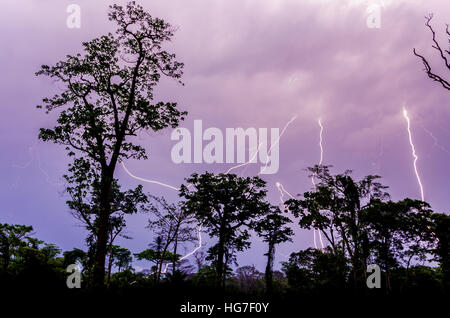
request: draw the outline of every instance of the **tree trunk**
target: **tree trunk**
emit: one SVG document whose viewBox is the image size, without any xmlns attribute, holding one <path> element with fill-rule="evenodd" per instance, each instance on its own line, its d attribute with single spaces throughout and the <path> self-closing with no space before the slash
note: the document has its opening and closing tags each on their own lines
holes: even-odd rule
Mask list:
<svg viewBox="0 0 450 318">
<path fill-rule="evenodd" d="M 104 288 L 105 270 L 105 262 L 108 239 L 108 232 L 110 216 L 110 199 L 112 180 L 112 174 L 108 171 L 102 173 L 102 185 L 100 197 L 100 208 L 99 215 L 97 219 L 98 228 L 96 250 L 94 267 L 93 272 L 93 284 L 94 288 Z"/>
<path fill-rule="evenodd" d="M 162 270 L 163 262 L 164 264 L 165 257 L 167 250 L 167 245 L 163 250 L 161 255 L 161 259 L 160 259 L 157 272 L 157 276 L 156 283 L 159 284 Z"/>
<path fill-rule="evenodd" d="M 216 270 L 217 276 L 217 284 L 219 288 L 222 284 L 222 280 L 224 275 L 224 240 L 225 224 L 222 220 L 222 223 L 220 229 L 218 245 L 217 256 L 217 266 Z"/>
</svg>

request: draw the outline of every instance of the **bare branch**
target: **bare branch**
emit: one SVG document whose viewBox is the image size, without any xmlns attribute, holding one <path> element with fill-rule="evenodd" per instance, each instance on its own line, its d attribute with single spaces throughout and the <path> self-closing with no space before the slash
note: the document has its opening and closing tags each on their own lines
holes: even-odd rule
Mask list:
<svg viewBox="0 0 450 318">
<path fill-rule="evenodd" d="M 448 60 L 440 46 L 436 38 L 436 34 L 431 25 L 430 24 L 431 19 L 432 21 L 433 15 L 431 14 L 425 19 L 427 20 L 425 24 L 430 30 L 432 34 L 432 37 L 434 44 L 432 47 L 438 51 L 439 51 L 440 55 L 445 62 L 446 66 L 450 69 L 450 65 Z M 448 34 L 448 24 L 446 30 Z"/>
<path fill-rule="evenodd" d="M 415 55 L 423 60 L 422 61 L 425 67 L 425 70 L 429 78 L 433 79 L 433 80 L 441 83 L 443 87 L 447 89 L 448 90 L 450 90 L 450 83 L 439 76 L 433 73 L 429 64 L 425 58 L 421 55 L 416 52 L 415 47 L 413 50 L 414 55 Z"/>
</svg>

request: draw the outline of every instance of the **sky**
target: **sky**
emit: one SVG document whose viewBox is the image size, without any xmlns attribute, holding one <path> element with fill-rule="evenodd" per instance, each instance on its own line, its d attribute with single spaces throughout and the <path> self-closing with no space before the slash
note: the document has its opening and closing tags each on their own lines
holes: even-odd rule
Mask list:
<svg viewBox="0 0 450 318">
<path fill-rule="evenodd" d="M 370 174 L 379 174 L 395 201 L 407 197 L 420 199 L 420 192 L 415 173 L 405 118 L 401 107 L 407 108 L 411 123 L 411 132 L 418 158 L 417 166 L 423 186 L 425 198 L 436 212 L 450 213 L 450 171 L 448 167 L 450 156 L 450 93 L 425 75 L 423 64 L 412 52 L 413 48 L 428 58 L 434 70 L 446 76 L 444 65 L 433 48 L 431 34 L 424 24 L 426 14 L 435 13 L 432 23 L 442 47 L 446 49 L 445 25 L 450 22 L 450 2 L 446 0 L 366 0 L 154 0 L 137 1 L 154 16 L 162 18 L 178 28 L 173 40 L 167 46 L 185 65 L 182 87 L 172 80 L 163 80 L 156 90 L 155 100 L 174 101 L 189 114 L 181 126 L 192 130 L 194 120 L 202 120 L 204 129 L 214 126 L 224 132 L 226 128 L 282 128 L 294 117 L 279 141 L 280 168 L 276 174 L 261 175 L 267 181 L 268 199 L 275 204 L 279 203 L 278 181 L 293 195 L 312 190 L 312 185 L 305 168 L 317 164 L 320 158 L 318 118 L 323 124 L 323 163 L 332 166 L 335 174 L 350 168 L 357 179 Z M 33 225 L 37 237 L 64 249 L 84 248 L 85 231 L 70 214 L 65 202 L 67 198 L 61 178 L 69 162 L 62 146 L 38 141 L 37 135 L 40 127 L 51 128 L 58 114 L 47 115 L 36 107 L 42 99 L 60 90 L 58 83 L 34 75 L 42 64 L 52 65 L 67 55 L 81 52 L 81 43 L 115 30 L 107 18 L 108 5 L 125 1 L 51 0 L 3 0 L 0 12 L 0 89 L 1 93 L 0 140 L 2 147 L 0 154 L 0 222 Z M 142 132 L 137 139 L 148 150 L 149 160 L 125 162 L 128 169 L 136 176 L 166 183 L 177 187 L 193 172 L 224 172 L 233 164 L 174 164 L 170 152 L 176 142 L 171 139 L 172 128 L 157 132 Z M 117 242 L 135 252 L 145 249 L 153 236 L 145 227 L 147 215 L 133 215 L 128 220 L 127 233 L 132 239 Z M 294 221 L 296 235 L 292 243 L 283 244 L 277 249 L 276 262 L 285 261 L 289 253 L 313 246 L 313 231 L 300 230 Z M 125 188 L 142 183 L 146 192 L 165 197 L 174 203 L 178 199 L 176 191 L 155 184 L 143 183 L 131 177 L 119 166 L 115 174 Z M 252 248 L 238 255 L 240 265 L 254 264 L 263 271 L 265 244 L 252 237 Z M 69 28 L 66 23 L 69 13 L 65 10 L 73 2 L 81 7 L 81 28 Z M 369 6 L 380 5 L 380 28 L 370 28 L 367 23 Z M 257 175 L 260 166 L 259 162 L 233 171 L 246 176 Z M 144 263 L 136 263 L 139 268 L 149 266 Z M 194 246 L 186 246 L 187 253 Z"/>
</svg>

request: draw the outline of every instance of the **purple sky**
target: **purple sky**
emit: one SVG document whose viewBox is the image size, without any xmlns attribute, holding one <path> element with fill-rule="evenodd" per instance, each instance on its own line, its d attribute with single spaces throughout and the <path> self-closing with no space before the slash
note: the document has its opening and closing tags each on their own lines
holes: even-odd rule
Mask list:
<svg viewBox="0 0 450 318">
<path fill-rule="evenodd" d="M 384 0 L 380 29 L 369 29 L 366 24 L 368 5 L 382 1 L 330 0 L 154 0 L 139 2 L 154 15 L 165 19 L 179 28 L 170 47 L 185 64 L 184 88 L 171 81 L 163 81 L 157 89 L 158 99 L 179 102 L 180 108 L 190 112 L 183 126 L 191 128 L 194 119 L 202 119 L 204 127 L 233 128 L 281 128 L 296 114 L 297 118 L 287 129 L 280 142 L 280 168 L 277 174 L 263 176 L 268 183 L 269 199 L 276 204 L 279 199 L 275 184 L 278 180 L 294 195 L 311 189 L 311 183 L 303 169 L 318 162 L 319 156 L 317 119 L 321 117 L 324 127 L 324 164 L 334 164 L 336 173 L 353 168 L 355 177 L 379 173 L 395 199 L 421 197 L 414 173 L 405 120 L 402 116 L 402 105 L 408 109 L 418 156 L 418 166 L 425 192 L 425 198 L 436 211 L 449 213 L 450 160 L 450 95 L 444 88 L 426 77 L 420 60 L 411 54 L 413 47 L 430 59 L 435 70 L 445 70 L 432 47 L 430 32 L 424 25 L 426 13 L 434 12 L 433 26 L 438 33 L 442 46 L 446 48 L 445 23 L 450 21 L 450 2 L 446 0 Z M 83 248 L 85 233 L 69 214 L 60 180 L 68 163 L 62 146 L 37 142 L 38 128 L 53 126 L 56 117 L 35 109 L 42 99 L 59 89 L 56 83 L 34 75 L 41 64 L 51 64 L 81 50 L 81 43 L 113 30 L 113 25 L 107 20 L 106 12 L 108 4 L 126 1 L 95 1 L 3 0 L 0 9 L 1 72 L 0 81 L 2 113 L 0 129 L 1 151 L 0 222 L 34 225 L 38 237 L 66 249 Z M 170 129 L 158 133 L 142 134 L 139 138 L 150 154 L 148 161 L 126 163 L 133 174 L 179 186 L 191 172 L 224 171 L 232 165 L 173 164 L 169 155 L 173 143 Z M 144 228 L 146 216 L 139 215 L 130 217 L 128 233 L 134 240 L 118 242 L 135 252 L 145 249 L 152 235 Z M 283 255 L 312 245 L 312 231 L 296 230 L 295 243 L 281 245 L 276 261 L 284 260 Z M 241 264 L 254 264 L 263 269 L 265 245 L 256 241 L 252 248 L 238 257 Z M 71 2 L 81 5 L 81 29 L 66 28 L 66 8 Z M 176 192 L 156 185 L 144 184 L 146 191 L 176 200 Z M 139 184 L 118 167 L 117 175 L 125 187 Z M 247 167 L 243 175 L 255 175 L 259 170 L 260 163 Z"/>
</svg>

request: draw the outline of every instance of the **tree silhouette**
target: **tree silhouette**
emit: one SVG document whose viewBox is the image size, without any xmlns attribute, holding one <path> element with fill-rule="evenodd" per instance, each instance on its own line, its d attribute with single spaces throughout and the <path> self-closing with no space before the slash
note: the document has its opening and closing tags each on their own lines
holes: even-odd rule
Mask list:
<svg viewBox="0 0 450 318">
<path fill-rule="evenodd" d="M 271 206 L 268 214 L 254 226 L 255 230 L 261 238 L 262 237 L 264 241 L 268 243 L 268 251 L 265 255 L 267 256 L 267 263 L 265 271 L 266 293 L 271 294 L 273 290 L 273 263 L 275 255 L 275 245 L 292 240 L 293 232 L 291 228 L 285 225 L 293 222 L 289 218 L 283 215 L 279 207 Z"/>
<path fill-rule="evenodd" d="M 176 103 L 162 102 L 151 104 L 154 98 L 154 90 L 162 76 L 177 79 L 181 77 L 183 64 L 177 61 L 174 54 L 168 52 L 162 48 L 163 44 L 171 39 L 174 33 L 174 28 L 162 19 L 154 18 L 139 5 L 132 1 L 124 7 L 116 5 L 110 6 L 109 19 L 117 24 L 115 35 L 110 33 L 83 43 L 84 54 L 68 55 L 66 60 L 61 61 L 52 66 L 43 65 L 37 75 L 44 75 L 57 80 L 65 86 L 63 92 L 43 100 L 44 106 L 47 112 L 60 110 L 56 126 L 51 129 L 40 129 L 39 139 L 65 145 L 69 155 L 83 160 L 85 164 L 89 163 L 89 169 L 98 175 L 99 209 L 95 222 L 97 230 L 93 277 L 95 286 L 100 287 L 104 285 L 105 269 L 105 257 L 107 249 L 114 173 L 119 160 L 132 158 L 137 159 L 146 158 L 146 150 L 130 139 L 141 130 L 149 130 L 157 131 L 170 126 L 176 128 L 186 113 L 178 111 Z M 77 169 L 76 163 L 72 168 Z"/>
<path fill-rule="evenodd" d="M 182 208 L 181 204 L 171 204 L 161 197 L 150 196 L 151 202 L 149 209 L 151 216 L 147 228 L 153 230 L 156 235 L 161 239 L 163 256 L 171 246 L 174 258 L 172 262 L 172 273 L 175 273 L 178 261 L 177 252 L 180 243 L 191 241 L 195 239 L 195 236 L 192 229 L 195 221 L 192 214 L 188 213 Z M 162 269 L 162 261 L 159 265 L 158 276 Z"/>
<path fill-rule="evenodd" d="M 347 285 L 347 278 L 350 271 L 348 264 L 348 260 L 342 250 L 340 253 L 328 247 L 323 250 L 311 248 L 291 254 L 288 261 L 282 263 L 283 269 L 287 276 L 289 284 L 298 291 L 307 291 L 311 290 L 320 291 L 329 291 L 344 290 Z"/>
<path fill-rule="evenodd" d="M 267 212 L 267 204 L 263 201 L 266 195 L 265 182 L 258 177 L 248 178 L 239 177 L 234 174 L 219 174 L 205 173 L 201 175 L 193 174 L 185 180 L 195 188 L 191 190 L 183 184 L 180 190 L 180 196 L 185 198 L 184 207 L 186 211 L 193 214 L 208 232 L 210 236 L 218 239 L 218 243 L 209 249 L 210 258 L 214 260 L 216 272 L 217 284 L 224 286 L 226 267 L 234 258 L 236 251 L 241 251 L 250 245 L 248 228 L 253 226 L 254 222 Z"/>
<path fill-rule="evenodd" d="M 131 252 L 127 249 L 121 247 L 117 245 L 112 245 L 108 250 L 108 259 L 107 282 L 107 288 L 110 285 L 111 273 L 113 265 L 117 266 L 119 272 L 124 269 L 128 269 L 132 260 Z"/>
<path fill-rule="evenodd" d="M 164 264 L 174 260 L 178 260 L 180 257 L 180 255 L 173 254 L 169 251 L 163 249 L 163 244 L 162 238 L 159 236 L 155 238 L 155 242 L 152 247 L 154 248 L 144 250 L 139 253 L 134 254 L 138 260 L 146 260 L 151 262 L 155 264 L 152 268 L 152 273 L 154 276 L 155 283 L 158 284 L 160 280 L 162 269 Z"/>
<path fill-rule="evenodd" d="M 254 265 L 243 266 L 236 269 L 236 275 L 235 275 L 241 290 L 247 293 L 249 293 L 256 290 L 258 286 L 257 286 L 259 281 L 263 278 L 263 274 L 256 269 Z"/>
<path fill-rule="evenodd" d="M 363 281 L 365 270 L 365 259 L 368 255 L 366 243 L 367 238 L 364 226 L 361 222 L 361 215 L 367 205 L 374 199 L 384 200 L 389 195 L 384 191 L 387 187 L 376 181 L 379 176 L 368 176 L 358 181 L 354 181 L 350 176 L 351 171 L 346 171 L 342 174 L 332 175 L 329 170 L 329 166 L 316 166 L 308 169 L 320 181 L 317 185 L 317 191 L 304 193 L 304 199 L 291 199 L 286 202 L 287 207 L 296 217 L 300 217 L 299 226 L 308 229 L 315 228 L 321 231 L 332 249 L 338 254 L 342 246 L 351 260 L 352 266 L 354 286 L 356 287 Z"/>
<path fill-rule="evenodd" d="M 430 251 L 430 246 L 433 242 L 431 212 L 427 203 L 419 200 L 406 199 L 396 202 L 389 201 L 383 202 L 377 199 L 371 201 L 364 211 L 361 217 L 361 221 L 365 226 L 367 230 L 370 250 L 373 254 L 373 258 L 385 273 L 386 285 L 386 289 L 389 293 L 392 289 L 391 282 L 391 269 L 398 267 L 400 263 L 403 259 L 406 266 L 406 281 L 408 277 L 411 260 L 415 257 L 419 260 L 425 260 L 427 255 Z"/>
</svg>

